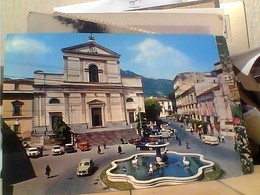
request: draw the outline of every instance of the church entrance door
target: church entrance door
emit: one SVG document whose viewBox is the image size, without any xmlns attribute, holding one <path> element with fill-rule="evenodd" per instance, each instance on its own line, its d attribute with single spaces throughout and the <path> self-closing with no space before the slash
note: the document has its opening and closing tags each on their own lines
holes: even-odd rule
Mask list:
<svg viewBox="0 0 260 195">
<path fill-rule="evenodd" d="M 102 126 L 102 113 L 101 108 L 93 108 L 91 109 L 92 117 L 92 125 L 93 127 L 98 126 Z"/>
</svg>

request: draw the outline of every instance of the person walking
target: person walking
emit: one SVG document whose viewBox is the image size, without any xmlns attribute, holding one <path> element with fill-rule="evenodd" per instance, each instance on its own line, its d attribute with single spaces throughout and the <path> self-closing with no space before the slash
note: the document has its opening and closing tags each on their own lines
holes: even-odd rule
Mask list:
<svg viewBox="0 0 260 195">
<path fill-rule="evenodd" d="M 190 149 L 189 144 L 187 139 L 186 142 L 186 149 Z"/>
<path fill-rule="evenodd" d="M 51 169 L 49 165 L 47 165 L 45 169 L 45 175 L 48 177 L 46 178 L 50 178 Z"/>
<path fill-rule="evenodd" d="M 222 135 L 221 140 L 222 138 L 222 143 L 225 143 L 224 135 Z"/>
<path fill-rule="evenodd" d="M 219 134 L 218 139 L 220 144 L 221 142 L 221 138 Z"/>
<path fill-rule="evenodd" d="M 122 150 L 122 149 L 120 145 L 118 147 L 118 152 L 121 156 Z"/>
<path fill-rule="evenodd" d="M 101 154 L 101 149 L 99 144 L 98 147 L 98 154 Z"/>
<path fill-rule="evenodd" d="M 179 146 L 181 146 L 181 141 L 182 140 L 178 139 L 179 143 Z"/>
<path fill-rule="evenodd" d="M 103 143 L 104 149 L 106 149 L 106 142 Z"/>
</svg>

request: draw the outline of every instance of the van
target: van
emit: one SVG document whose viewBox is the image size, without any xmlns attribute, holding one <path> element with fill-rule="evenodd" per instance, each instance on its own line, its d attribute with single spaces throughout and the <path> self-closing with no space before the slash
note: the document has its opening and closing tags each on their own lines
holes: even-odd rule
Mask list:
<svg viewBox="0 0 260 195">
<path fill-rule="evenodd" d="M 79 143 L 79 149 L 82 151 L 87 151 L 91 149 L 91 145 L 87 142 L 83 142 Z"/>
</svg>

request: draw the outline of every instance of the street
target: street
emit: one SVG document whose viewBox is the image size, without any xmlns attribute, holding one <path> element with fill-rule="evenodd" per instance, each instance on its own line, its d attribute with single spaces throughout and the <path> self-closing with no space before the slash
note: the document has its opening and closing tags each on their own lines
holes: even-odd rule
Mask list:
<svg viewBox="0 0 260 195">
<path fill-rule="evenodd" d="M 51 151 L 51 147 L 46 146 L 43 157 L 31 159 L 31 161 L 37 177 L 23 182 L 19 183 L 13 185 L 13 195 L 33 194 L 42 195 L 72 194 L 93 193 L 111 191 L 105 187 L 100 180 L 99 176 L 102 170 L 112 161 L 120 158 L 124 158 L 136 153 L 151 152 L 154 151 L 136 151 L 135 145 L 127 144 L 121 145 L 123 152 L 121 155 L 117 153 L 117 149 L 118 145 L 108 145 L 106 149 L 101 148 L 101 154 L 97 154 L 97 147 L 94 147 L 89 151 L 66 154 L 58 156 L 52 156 Z M 178 141 L 174 138 L 167 140 L 170 144 L 167 146 L 168 150 L 184 153 L 199 153 L 204 155 L 204 158 L 212 161 L 218 163 L 225 172 L 223 178 L 235 177 L 242 175 L 242 172 L 240 164 L 239 154 L 234 150 L 233 145 L 232 137 L 225 137 L 225 143 L 219 143 L 219 145 L 211 146 L 203 143 L 199 138 L 198 134 L 194 132 L 193 135 L 191 133 L 180 127 L 179 123 L 170 120 L 170 125 L 176 129 L 179 137 L 181 139 L 182 145 L 178 146 Z M 94 174 L 86 177 L 77 177 L 76 172 L 79 161 L 84 158 L 92 158 L 95 164 L 98 168 Z M 48 180 L 45 174 L 45 168 L 48 163 L 52 170 L 50 178 Z M 186 149 L 186 139 L 189 143 L 190 149 Z"/>
</svg>

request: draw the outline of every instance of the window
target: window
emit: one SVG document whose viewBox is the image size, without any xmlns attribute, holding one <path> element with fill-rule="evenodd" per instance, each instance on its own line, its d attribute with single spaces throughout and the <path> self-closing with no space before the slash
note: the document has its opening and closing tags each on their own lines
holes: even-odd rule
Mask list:
<svg viewBox="0 0 260 195">
<path fill-rule="evenodd" d="M 60 102 L 60 100 L 56 98 L 51 98 L 49 102 L 49 104 L 59 104 Z"/>
<path fill-rule="evenodd" d="M 13 108 L 13 116 L 21 116 L 22 114 L 22 109 L 21 108 L 23 104 L 24 106 L 24 103 L 20 101 L 16 100 L 17 101 L 12 102 Z"/>
<path fill-rule="evenodd" d="M 128 98 L 127 97 L 126 102 L 134 102 L 132 98 Z"/>
<path fill-rule="evenodd" d="M 96 65 L 91 65 L 89 68 L 89 81 L 92 82 L 99 82 L 98 73 L 98 69 Z"/>
</svg>

